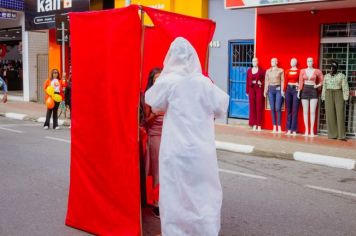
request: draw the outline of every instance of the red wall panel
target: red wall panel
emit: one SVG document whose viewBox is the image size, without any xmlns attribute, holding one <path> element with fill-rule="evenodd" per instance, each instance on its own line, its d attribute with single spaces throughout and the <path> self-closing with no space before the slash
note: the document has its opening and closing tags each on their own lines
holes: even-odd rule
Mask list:
<svg viewBox="0 0 356 236">
<path fill-rule="evenodd" d="M 257 17 L 256 42 L 256 55 L 259 59 L 260 66 L 267 70 L 270 66 L 271 58 L 276 57 L 279 61 L 279 67 L 286 69 L 290 68 L 290 60 L 294 57 L 298 59 L 298 68 L 306 68 L 306 61 L 307 57 L 314 57 L 314 67 L 319 68 L 321 25 L 327 23 L 334 23 L 356 21 L 356 8 L 350 8 L 348 9 L 343 9 L 316 11 L 315 15 L 310 12 L 302 12 L 266 14 L 259 14 Z M 264 115 L 264 121 L 263 128 L 268 129 L 272 128 L 271 114 L 269 110 L 265 110 Z M 300 106 L 298 128 L 299 132 L 304 132 L 304 127 L 301 104 Z M 286 113 L 284 108 L 282 115 L 282 128 L 285 129 L 286 123 Z"/>
</svg>

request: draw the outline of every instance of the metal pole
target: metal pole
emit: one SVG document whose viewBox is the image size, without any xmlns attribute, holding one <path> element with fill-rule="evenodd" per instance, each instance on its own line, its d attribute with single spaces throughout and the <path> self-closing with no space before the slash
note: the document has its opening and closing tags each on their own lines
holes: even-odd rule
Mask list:
<svg viewBox="0 0 356 236">
<path fill-rule="evenodd" d="M 139 130 L 140 124 L 140 115 L 141 97 L 141 92 L 143 73 L 143 66 L 144 46 L 144 34 L 145 30 L 144 19 L 144 15 L 145 13 L 141 5 L 139 7 L 141 15 L 141 41 L 140 50 L 141 54 L 140 77 L 139 95 L 138 114 L 138 143 L 140 146 L 140 128 Z M 142 208 L 141 195 L 140 198 L 140 220 L 141 236 L 143 236 L 142 219 Z M 141 170 L 139 170 L 140 175 L 141 174 Z M 131 1 L 128 1 L 126 0 L 126 3 Z M 140 167 L 141 169 L 141 164 Z"/>
<path fill-rule="evenodd" d="M 131 0 L 125 0 L 125 6 L 127 6 L 131 5 Z"/>
<path fill-rule="evenodd" d="M 65 25 L 63 21 L 61 22 L 62 38 L 62 43 L 61 41 L 62 45 L 62 75 L 65 74 Z"/>
</svg>

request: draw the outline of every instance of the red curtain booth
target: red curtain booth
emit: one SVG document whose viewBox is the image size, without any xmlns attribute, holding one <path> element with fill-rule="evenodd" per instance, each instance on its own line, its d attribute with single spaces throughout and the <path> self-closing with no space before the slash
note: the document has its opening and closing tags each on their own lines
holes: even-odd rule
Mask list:
<svg viewBox="0 0 356 236">
<path fill-rule="evenodd" d="M 256 46 L 256 54 L 262 67 L 266 69 L 270 68 L 270 60 L 274 57 L 278 58 L 279 66 L 285 70 L 290 68 L 290 61 L 294 56 L 298 61 L 298 69 L 307 68 L 306 61 L 308 57 L 314 57 L 314 68 L 319 68 L 320 51 L 321 29 L 321 24 L 344 22 L 356 21 L 356 8 L 351 8 L 347 9 L 325 10 L 318 11 L 316 14 L 311 14 L 310 11 L 304 12 L 265 14 L 257 14 Z M 268 129 L 272 129 L 272 122 L 270 110 L 265 110 L 263 128 Z M 304 125 L 302 109 L 302 105 L 300 103 L 298 118 L 298 131 L 304 133 L 305 130 Z M 282 111 L 282 128 L 285 129 L 286 125 L 286 110 Z M 316 115 L 315 131 L 316 133 L 318 115 Z"/>
<path fill-rule="evenodd" d="M 171 43 L 176 37 L 181 36 L 185 37 L 195 48 L 199 57 L 203 72 L 207 74 L 208 67 L 207 58 L 208 46 L 213 36 L 215 29 L 215 21 L 207 20 L 164 11 L 146 7 L 142 7 L 152 21 L 154 25 L 153 27 L 146 27 L 145 32 L 144 64 L 143 71 L 143 83 L 142 90 L 146 88 L 147 81 L 150 70 L 155 67 L 163 67 L 163 61 Z"/>
<path fill-rule="evenodd" d="M 140 189 L 138 133 L 138 109 L 140 89 L 141 48 L 142 32 L 141 21 L 138 14 L 138 6 L 133 5 L 126 8 L 105 11 L 81 13 L 70 13 L 73 91 L 72 98 L 73 108 L 72 115 L 70 184 L 66 225 L 100 235 L 131 235 L 136 236 L 141 234 L 140 215 Z M 145 32 L 145 44 L 143 66 L 144 73 L 142 85 L 146 84 L 148 72 L 153 66 L 162 66 L 164 57 L 172 40 L 177 36 L 182 36 L 190 40 L 198 52 L 202 66 L 206 60 L 208 44 L 211 40 L 215 25 L 212 21 L 199 19 L 148 8 L 144 9 L 156 25 Z"/>
</svg>

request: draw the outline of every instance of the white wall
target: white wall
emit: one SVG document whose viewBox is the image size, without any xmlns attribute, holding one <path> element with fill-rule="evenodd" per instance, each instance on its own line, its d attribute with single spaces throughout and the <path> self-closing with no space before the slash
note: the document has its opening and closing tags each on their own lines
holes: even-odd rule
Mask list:
<svg viewBox="0 0 356 236">
<path fill-rule="evenodd" d="M 214 40 L 220 41 L 221 47 L 219 48 L 210 48 L 209 67 L 209 73 L 211 77 L 219 87 L 227 91 L 228 85 L 228 41 L 238 39 L 255 39 L 255 9 L 231 10 L 224 10 L 224 0 L 209 0 L 209 18 L 216 22 L 216 30 L 213 39 Z"/>
<path fill-rule="evenodd" d="M 23 76 L 24 84 L 23 89 L 24 97 L 24 101 L 37 101 L 37 54 L 48 54 L 48 31 L 33 32 L 24 30 L 24 23 L 22 27 L 23 49 Z"/>
<path fill-rule="evenodd" d="M 231 10 L 224 10 L 224 0 L 209 0 L 209 18 L 216 22 L 216 28 L 213 40 L 215 41 L 219 41 L 221 46 L 218 48 L 210 48 L 209 54 L 209 75 L 214 80 L 215 84 L 228 93 L 228 85 L 229 81 L 228 74 L 228 40 L 245 39 L 255 39 L 255 9 Z M 227 118 L 216 120 L 217 123 L 227 123 Z"/>
</svg>

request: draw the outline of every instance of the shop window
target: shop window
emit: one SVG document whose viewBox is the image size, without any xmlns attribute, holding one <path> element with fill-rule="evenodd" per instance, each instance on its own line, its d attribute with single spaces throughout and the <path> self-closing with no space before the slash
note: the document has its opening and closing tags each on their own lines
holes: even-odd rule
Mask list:
<svg viewBox="0 0 356 236">
<path fill-rule="evenodd" d="M 323 25 L 323 32 L 322 36 L 325 37 L 347 37 L 348 35 L 348 24 L 344 23 L 342 24 L 329 24 Z"/>
<path fill-rule="evenodd" d="M 350 26 L 350 36 L 352 37 L 356 37 L 356 23 L 351 23 Z"/>
</svg>

